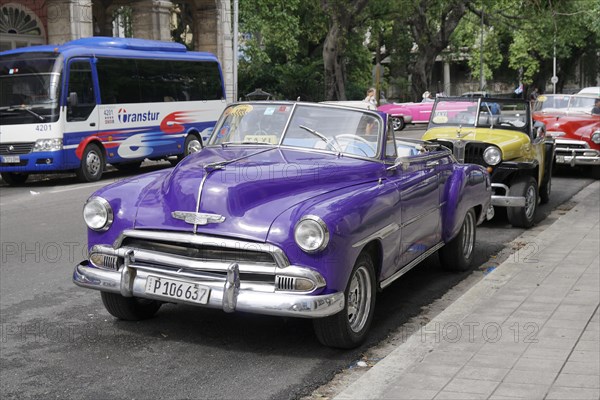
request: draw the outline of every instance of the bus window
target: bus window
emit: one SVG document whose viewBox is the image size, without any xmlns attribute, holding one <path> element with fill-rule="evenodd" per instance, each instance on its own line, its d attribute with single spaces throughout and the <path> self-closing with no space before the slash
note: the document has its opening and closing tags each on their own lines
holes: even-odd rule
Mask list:
<svg viewBox="0 0 600 400">
<path fill-rule="evenodd" d="M 222 88 L 221 78 L 219 70 L 218 64 L 213 62 L 206 62 L 198 63 L 182 61 L 172 61 L 172 73 L 173 79 L 176 83 L 178 97 L 184 96 L 188 101 L 211 100 L 220 100 L 224 98 Z"/>
<path fill-rule="evenodd" d="M 140 89 L 142 96 L 144 102 L 152 102 L 175 101 L 177 100 L 176 88 L 171 74 L 170 61 L 166 60 L 158 60 L 142 59 L 135 62 L 137 64 Z"/>
<path fill-rule="evenodd" d="M 138 69 L 133 59 L 99 58 L 96 64 L 101 100 L 102 104 L 120 104 L 145 102 L 140 95 L 140 90 Z"/>
<path fill-rule="evenodd" d="M 67 93 L 69 98 L 67 113 L 67 121 L 86 121 L 96 105 L 94 92 L 91 66 L 89 61 L 73 61 L 70 66 L 68 85 L 68 89 Z"/>
</svg>

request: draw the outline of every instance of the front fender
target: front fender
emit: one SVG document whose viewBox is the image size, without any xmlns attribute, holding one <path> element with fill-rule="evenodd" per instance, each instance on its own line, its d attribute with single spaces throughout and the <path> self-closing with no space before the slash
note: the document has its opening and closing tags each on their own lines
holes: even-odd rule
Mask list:
<svg viewBox="0 0 600 400">
<path fill-rule="evenodd" d="M 285 252 L 291 264 L 313 268 L 323 275 L 327 283 L 326 292 L 344 291 L 355 262 L 366 243 L 361 244 L 362 240 L 393 222 L 395 217 L 399 222 L 399 216 L 394 216 L 394 210 L 399 211 L 399 194 L 393 185 L 374 181 L 319 196 L 301 203 L 278 216 L 271 227 L 267 241 L 281 247 Z M 330 235 L 329 245 L 322 251 L 314 254 L 304 253 L 294 241 L 294 226 L 304 215 L 315 215 L 321 218 L 328 227 Z"/>
<path fill-rule="evenodd" d="M 88 229 L 88 249 L 97 244 L 103 244 L 112 245 L 114 242 L 124 230 L 133 228 L 135 223 L 135 219 L 139 202 L 152 190 L 158 191 L 161 183 L 172 169 L 166 169 L 132 177 L 104 187 L 91 195 L 94 196 L 100 196 L 109 202 L 115 216 L 112 226 L 106 232 L 99 232 Z"/>
</svg>

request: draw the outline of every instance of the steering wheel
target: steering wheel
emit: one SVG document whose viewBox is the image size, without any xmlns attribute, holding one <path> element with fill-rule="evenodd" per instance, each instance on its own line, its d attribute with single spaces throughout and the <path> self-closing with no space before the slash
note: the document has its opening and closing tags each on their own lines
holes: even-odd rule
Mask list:
<svg viewBox="0 0 600 400">
<path fill-rule="evenodd" d="M 362 137 L 354 134 L 341 134 L 333 137 L 336 139 L 336 142 L 339 138 L 348 140 L 353 139 L 357 140 L 368 146 L 373 152 L 373 157 L 376 153 L 376 149 L 371 145 L 372 144 Z M 357 146 L 353 146 L 361 150 L 365 155 L 365 156 L 369 157 L 369 155 L 361 148 Z"/>
</svg>

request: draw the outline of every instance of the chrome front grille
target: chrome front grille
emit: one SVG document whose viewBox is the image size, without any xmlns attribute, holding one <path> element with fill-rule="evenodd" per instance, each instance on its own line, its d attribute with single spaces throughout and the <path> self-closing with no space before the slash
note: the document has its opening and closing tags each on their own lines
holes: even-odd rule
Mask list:
<svg viewBox="0 0 600 400">
<path fill-rule="evenodd" d="M 319 272 L 310 268 L 291 265 L 287 257 L 279 247 L 265 243 L 187 233 L 143 230 L 125 230 L 112 246 L 106 245 L 94 245 L 90 251 L 90 261 L 97 268 L 113 270 L 115 265 L 118 270 L 132 269 L 144 274 L 170 277 L 176 279 L 192 279 L 217 285 L 226 283 L 229 271 L 234 265 L 239 274 L 240 288 L 244 290 L 267 292 L 280 292 L 311 293 L 325 286 L 326 282 Z M 110 256 L 117 257 L 114 261 Z"/>
<path fill-rule="evenodd" d="M 210 246 L 198 244 L 186 244 L 172 243 L 153 240 L 143 240 L 126 238 L 123 242 L 121 246 L 141 250 L 146 250 L 156 253 L 181 257 L 186 258 L 200 262 L 235 263 L 265 264 L 275 266 L 275 262 L 272 255 L 264 252 L 252 251 L 246 250 L 242 248 L 235 249 Z"/>
<path fill-rule="evenodd" d="M 4 143 L 0 144 L 0 155 L 12 155 L 27 154 L 31 152 L 34 146 L 35 142 L 23 142 L 21 143 Z"/>
</svg>

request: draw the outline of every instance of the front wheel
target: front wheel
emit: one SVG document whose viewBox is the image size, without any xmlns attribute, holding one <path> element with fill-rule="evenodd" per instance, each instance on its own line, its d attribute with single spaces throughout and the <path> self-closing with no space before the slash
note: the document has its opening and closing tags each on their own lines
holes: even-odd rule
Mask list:
<svg viewBox="0 0 600 400">
<path fill-rule="evenodd" d="M 103 153 L 99 146 L 94 143 L 89 143 L 86 147 L 83 153 L 80 166 L 76 171 L 77 177 L 84 182 L 92 182 L 100 180 L 105 166 L 105 162 Z"/>
<path fill-rule="evenodd" d="M 404 129 L 406 125 L 403 117 L 392 117 L 392 124 L 394 131 L 400 131 Z"/>
<path fill-rule="evenodd" d="M 474 210 L 470 209 L 466 214 L 460 231 L 458 235 L 439 250 L 439 256 L 441 264 L 446 270 L 457 271 L 464 271 L 469 268 L 473 259 L 476 236 L 476 216 Z"/>
<path fill-rule="evenodd" d="M 106 310 L 115 317 L 122 320 L 132 321 L 136 321 L 150 318 L 155 315 L 163 303 L 153 300 L 143 299 L 131 297 L 124 297 L 118 294 L 105 292 L 101 292 L 101 297 Z"/>
<path fill-rule="evenodd" d="M 198 152 L 202 149 L 201 139 L 197 136 L 195 134 L 191 134 L 186 137 L 184 147 L 184 157 L 190 154 Z"/>
<path fill-rule="evenodd" d="M 356 347 L 364 341 L 368 331 L 374 314 L 376 289 L 375 282 L 375 271 L 372 259 L 368 254 L 363 253 L 357 259 L 345 290 L 345 302 L 344 309 L 338 313 L 329 317 L 314 319 L 313 324 L 316 335 L 321 343 L 327 346 L 347 349 Z"/>
<path fill-rule="evenodd" d="M 21 184 L 25 183 L 28 178 L 29 174 L 25 173 L 8 172 L 4 172 L 0 174 L 2 178 L 8 185 L 13 186 L 21 185 Z"/>
<path fill-rule="evenodd" d="M 537 206 L 538 194 L 536 181 L 532 176 L 518 177 L 510 187 L 509 192 L 511 196 L 525 197 L 525 207 L 509 207 L 507 210 L 507 214 L 509 222 L 513 227 L 527 228 L 531 227 L 534 223 Z"/>
</svg>

